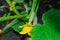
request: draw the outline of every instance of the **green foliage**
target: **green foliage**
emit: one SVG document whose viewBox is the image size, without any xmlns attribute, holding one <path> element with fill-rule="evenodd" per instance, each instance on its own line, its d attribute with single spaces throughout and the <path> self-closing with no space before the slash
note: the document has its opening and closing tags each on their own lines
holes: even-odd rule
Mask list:
<svg viewBox="0 0 60 40">
<path fill-rule="evenodd" d="M 60 29 L 60 10 L 54 10 L 54 9 L 51 10 L 47 12 L 45 14 L 43 14 L 42 19 L 44 24 L 43 25 L 37 24 L 37 25 L 33 26 L 32 31 L 30 32 L 32 34 L 32 40 L 60 40 L 60 32 L 55 29 L 58 28 Z M 55 27 L 57 27 L 55 28 Z"/>
<path fill-rule="evenodd" d="M 23 7 L 19 6 L 14 7 L 17 9 L 21 9 Z"/>
<path fill-rule="evenodd" d="M 36 17 L 36 20 L 34 20 L 34 19 L 37 13 L 39 4 L 40 4 L 40 0 L 31 0 L 33 1 L 29 0 L 29 7 L 28 4 L 24 4 L 24 6 L 26 10 L 21 12 L 19 12 L 17 11 L 23 7 L 19 6 L 13 6 L 10 1 L 11 0 L 6 0 L 6 1 L 13 10 L 13 11 L 16 15 L 14 16 L 10 16 L 10 13 L 6 14 L 8 15 L 4 14 L 3 17 L 0 18 L 0 21 L 8 20 L 13 19 L 17 19 L 15 20 L 14 20 L 9 24 L 4 27 L 3 32 L 4 33 L 8 32 L 11 28 L 12 29 L 17 32 L 20 33 L 18 32 L 22 31 L 22 27 L 21 29 L 17 27 L 20 26 L 24 25 L 24 23 L 25 22 L 27 22 L 24 20 L 27 20 L 28 24 L 29 23 L 35 24 L 36 22 L 36 25 L 34 25 L 30 33 L 31 33 L 32 40 L 60 40 L 60 10 L 57 10 L 53 9 L 54 8 L 50 5 L 49 5 L 52 9 L 48 11 L 43 14 L 42 18 L 43 24 L 41 25 L 42 24 L 37 24 L 37 19 Z M 20 3 L 24 2 L 24 0 L 12 0 L 18 3 Z M 20 18 L 21 20 L 25 21 L 23 22 L 22 21 L 18 21 L 20 20 L 16 18 Z M 1 7 L 4 8 L 4 6 Z M 33 22 L 32 23 L 33 20 L 35 21 Z M 6 16 L 7 16 L 7 17 L 6 18 Z M 7 32 L 7 30 L 8 30 L 8 31 Z M 27 38 L 27 40 L 28 40 L 28 39 Z"/>
<path fill-rule="evenodd" d="M 11 14 L 12 13 L 8 13 L 7 16 L 10 16 Z"/>
<path fill-rule="evenodd" d="M 60 4 L 60 1 L 58 1 L 58 4 Z"/>
<path fill-rule="evenodd" d="M 18 3 L 20 3 L 24 2 L 24 0 L 12 0 Z"/>
<path fill-rule="evenodd" d="M 6 17 L 6 13 L 4 14 L 3 15 L 2 17 Z"/>
<path fill-rule="evenodd" d="M 0 8 L 4 8 L 7 7 L 3 5 L 1 6 L 0 7 Z"/>
<path fill-rule="evenodd" d="M 23 20 L 29 19 L 25 17 L 28 15 L 15 15 L 13 16 L 8 16 L 4 17 L 4 16 L 0 18 L 0 22 L 2 22 L 8 20 L 19 18 L 21 18 Z"/>
<path fill-rule="evenodd" d="M 3 30 L 3 33 L 5 33 L 11 30 L 12 29 L 16 31 L 16 32 L 20 32 L 21 30 L 21 29 L 17 27 L 20 26 L 21 26 L 25 23 L 23 22 L 22 22 L 16 19 L 13 20 L 13 21 L 5 26 Z"/>
<path fill-rule="evenodd" d="M 20 15 L 19 12 L 14 8 L 16 7 L 12 5 L 10 1 L 11 0 L 6 0 L 6 1 L 13 10 L 14 13 L 18 15 Z"/>
<path fill-rule="evenodd" d="M 12 26 L 13 30 L 19 33 L 22 29 L 21 27 L 21 29 L 17 27 L 24 25 L 23 24 L 25 23 L 20 21 L 18 22 Z"/>
<path fill-rule="evenodd" d="M 37 40 L 40 39 L 40 36 L 42 31 L 41 30 L 44 30 L 42 28 L 43 28 L 42 25 L 39 24 L 33 26 L 32 31 L 30 32 L 32 37 L 32 40 Z M 40 30 L 41 29 L 41 30 Z"/>
<path fill-rule="evenodd" d="M 3 28 L 2 32 L 3 30 L 3 33 L 9 32 L 7 31 L 11 30 L 12 26 L 16 24 L 18 22 L 20 22 L 16 19 L 14 20 Z"/>
<path fill-rule="evenodd" d="M 29 1 L 29 6 L 32 6 L 33 2 L 30 0 Z"/>
<path fill-rule="evenodd" d="M 44 23 L 44 25 L 51 26 L 52 26 L 57 29 L 59 29 L 60 29 L 60 10 L 50 9 L 52 10 L 50 10 L 47 12 L 42 16 L 42 19 Z M 60 30 L 59 30 L 59 31 L 60 31 Z"/>
</svg>

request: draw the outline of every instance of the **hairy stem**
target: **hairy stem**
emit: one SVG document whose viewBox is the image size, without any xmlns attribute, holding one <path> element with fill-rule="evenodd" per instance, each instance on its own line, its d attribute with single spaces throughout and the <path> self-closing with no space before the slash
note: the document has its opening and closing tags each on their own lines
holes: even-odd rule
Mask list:
<svg viewBox="0 0 60 40">
<path fill-rule="evenodd" d="M 26 20 L 26 17 L 28 15 L 16 15 L 12 16 L 2 17 L 0 18 L 0 22 L 7 20 L 15 19 L 20 18 L 23 20 Z M 24 17 L 25 19 L 23 19 Z"/>
</svg>

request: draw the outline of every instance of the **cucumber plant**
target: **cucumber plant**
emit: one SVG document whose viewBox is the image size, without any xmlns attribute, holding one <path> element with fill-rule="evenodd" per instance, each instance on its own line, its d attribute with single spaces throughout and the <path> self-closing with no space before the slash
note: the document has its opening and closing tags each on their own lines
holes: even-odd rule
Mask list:
<svg viewBox="0 0 60 40">
<path fill-rule="evenodd" d="M 26 39 L 24 40 L 60 40 L 60 10 L 57 10 L 55 9 L 51 6 L 50 5 L 51 9 L 43 14 L 42 17 L 43 24 L 40 24 L 36 21 L 38 21 L 37 14 L 38 8 L 41 1 L 42 0 L 29 0 L 28 3 L 25 3 L 24 0 L 15 0 L 9 1 L 11 0 L 6 0 L 6 2 L 7 2 L 9 6 L 10 12 L 14 12 L 16 14 L 11 16 L 9 12 L 9 14 L 5 14 L 0 18 L 0 22 L 2 22 L 8 20 L 15 19 L 13 20 L 8 24 L 1 30 L 0 29 L 0 34 L 4 34 L 8 32 L 8 31 L 13 29 L 13 30 L 19 34 L 24 35 L 26 34 L 30 37 L 26 37 Z M 17 10 L 24 9 L 22 8 L 26 9 L 22 11 L 21 12 Z M 6 6 L 1 6 L 0 8 L 4 8 Z M 20 4 L 23 3 L 22 5 Z M 18 4 L 20 5 L 17 5 Z M 7 10 L 6 9 L 6 11 L 7 11 Z M 22 20 L 24 21 L 21 21 Z"/>
</svg>

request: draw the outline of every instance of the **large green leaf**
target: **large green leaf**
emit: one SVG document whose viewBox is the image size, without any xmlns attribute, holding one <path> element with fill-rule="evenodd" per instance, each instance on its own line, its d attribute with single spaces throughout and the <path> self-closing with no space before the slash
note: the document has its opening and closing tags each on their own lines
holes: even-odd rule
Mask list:
<svg viewBox="0 0 60 40">
<path fill-rule="evenodd" d="M 34 26 L 31 32 L 30 32 L 32 36 L 32 40 L 60 40 L 60 34 L 57 32 L 56 32 L 54 28 L 47 26 L 42 26 L 39 24 L 38 24 Z"/>
<path fill-rule="evenodd" d="M 60 10 L 56 10 L 52 9 L 53 10 L 50 10 L 44 14 L 43 13 L 42 19 L 44 24 L 42 25 L 38 24 L 34 26 L 33 27 L 30 33 L 31 33 L 32 37 L 32 40 L 60 40 L 60 32 L 56 30 L 56 28 L 60 28 Z"/>
<path fill-rule="evenodd" d="M 44 14 L 43 15 L 42 19 L 44 23 L 44 25 L 48 26 L 52 26 L 57 29 L 59 29 L 60 29 L 60 10 L 56 10 L 52 9 L 50 10 Z M 60 31 L 60 30 L 59 30 L 59 31 Z"/>
</svg>

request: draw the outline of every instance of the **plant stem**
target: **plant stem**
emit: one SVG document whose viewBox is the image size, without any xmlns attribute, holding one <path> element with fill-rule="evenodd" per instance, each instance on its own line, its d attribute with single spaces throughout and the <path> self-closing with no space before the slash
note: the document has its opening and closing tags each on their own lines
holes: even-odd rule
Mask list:
<svg viewBox="0 0 60 40">
<path fill-rule="evenodd" d="M 29 15 L 30 16 L 29 21 L 30 24 L 33 20 L 35 15 L 36 15 L 38 7 L 37 0 L 33 0 L 33 3 L 31 11 Z M 36 6 L 37 4 L 37 8 Z"/>
<path fill-rule="evenodd" d="M 39 0 L 35 10 L 36 14 L 37 13 L 40 2 L 40 0 Z"/>
<path fill-rule="evenodd" d="M 37 24 L 37 16 L 35 16 L 33 21 L 33 25 Z"/>
<path fill-rule="evenodd" d="M 31 11 L 34 11 L 36 4 L 36 0 L 33 0 L 32 8 Z"/>
<path fill-rule="evenodd" d="M 6 1 L 13 10 L 15 13 L 15 14 L 20 15 L 19 13 L 11 3 L 10 0 L 6 0 Z"/>
<path fill-rule="evenodd" d="M 31 23 L 32 22 L 35 15 L 34 11 L 30 13 L 29 23 Z"/>
<path fill-rule="evenodd" d="M 20 22 L 16 19 L 13 20 L 13 21 L 4 27 L 2 31 L 3 33 L 4 34 L 9 31 L 10 31 L 12 26 L 18 22 Z"/>
<path fill-rule="evenodd" d="M 24 4 L 25 10 L 26 8 L 26 13 L 28 13 L 28 8 L 27 4 Z"/>
<path fill-rule="evenodd" d="M 26 17 L 28 15 L 16 15 L 12 16 L 2 17 L 0 18 L 0 22 L 7 20 L 15 19 L 20 18 L 23 20 L 26 20 Z M 24 17 L 25 19 L 23 19 Z"/>
</svg>

